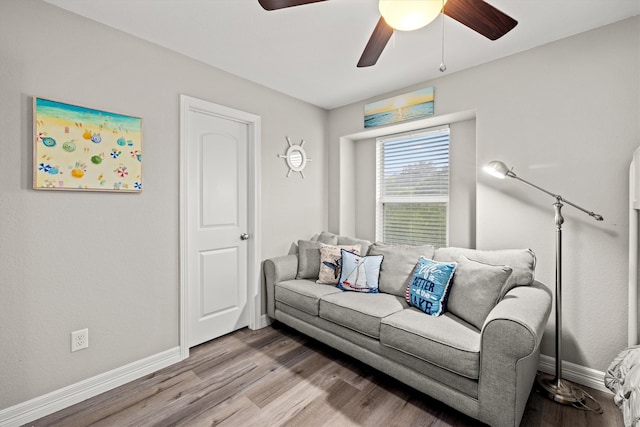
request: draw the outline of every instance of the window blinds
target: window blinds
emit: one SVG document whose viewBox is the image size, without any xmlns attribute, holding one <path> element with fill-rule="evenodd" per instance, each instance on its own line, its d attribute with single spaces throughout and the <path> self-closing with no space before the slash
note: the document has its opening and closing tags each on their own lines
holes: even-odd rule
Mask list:
<svg viewBox="0 0 640 427">
<path fill-rule="evenodd" d="M 376 239 L 387 243 L 416 244 L 432 244 L 438 247 L 447 246 L 447 226 L 449 195 L 449 126 L 423 130 L 418 133 L 405 134 L 377 140 L 376 197 Z"/>
</svg>

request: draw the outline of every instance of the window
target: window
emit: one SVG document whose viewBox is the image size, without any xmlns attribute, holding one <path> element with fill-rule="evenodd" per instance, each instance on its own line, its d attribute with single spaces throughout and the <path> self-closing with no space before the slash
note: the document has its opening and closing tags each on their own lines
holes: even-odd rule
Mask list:
<svg viewBox="0 0 640 427">
<path fill-rule="evenodd" d="M 449 190 L 449 127 L 448 126 L 377 139 L 376 162 L 376 239 L 389 243 L 414 244 L 432 244 L 437 247 L 447 246 Z"/>
</svg>

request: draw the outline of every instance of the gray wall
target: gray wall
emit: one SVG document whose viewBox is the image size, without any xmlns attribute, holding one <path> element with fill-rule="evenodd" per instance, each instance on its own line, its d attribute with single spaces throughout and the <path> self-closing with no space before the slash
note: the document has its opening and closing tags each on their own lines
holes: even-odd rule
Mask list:
<svg viewBox="0 0 640 427">
<path fill-rule="evenodd" d="M 555 269 L 553 199 L 514 180 L 496 180 L 480 172 L 481 166 L 494 159 L 503 160 L 523 177 L 603 215 L 606 221 L 600 223 L 567 205 L 564 209 L 564 352 L 565 360 L 602 371 L 626 344 L 627 330 L 628 196 L 628 171 L 632 153 L 640 143 L 640 44 L 639 17 L 620 22 L 473 68 L 331 111 L 329 117 L 329 163 L 340 167 L 340 173 L 329 174 L 329 192 L 350 191 L 343 181 L 342 171 L 353 159 L 340 157 L 342 136 L 363 134 L 363 104 L 430 85 L 435 87 L 436 117 L 442 117 L 473 110 L 476 120 L 476 167 L 478 171 L 476 217 L 476 247 L 483 248 L 531 247 L 538 256 L 537 278 L 553 289 Z M 329 198 L 329 229 L 337 233 L 349 228 L 349 207 L 340 204 L 352 194 Z M 554 356 L 554 324 L 551 318 L 544 337 L 542 353 Z"/>
<path fill-rule="evenodd" d="M 362 133 L 362 103 L 325 111 L 36 0 L 4 0 L 0 2 L 0 274 L 1 409 L 122 366 L 178 345 L 179 142 L 179 95 L 183 93 L 262 116 L 262 259 L 286 253 L 290 242 L 324 229 L 358 233 L 351 188 L 346 183 L 359 148 L 350 146 L 341 159 L 340 138 Z M 630 156 L 640 142 L 639 19 L 635 18 L 397 92 L 430 85 L 436 86 L 436 116 L 456 123 L 475 118 L 476 163 L 465 166 L 467 175 L 494 157 L 510 163 L 522 176 L 603 214 L 606 221 L 600 224 L 566 206 L 565 245 L 565 359 L 601 371 L 626 342 L 627 174 Z M 144 117 L 144 191 L 140 194 L 36 192 L 31 189 L 32 159 L 31 96 L 37 96 Z M 553 218 L 550 199 L 513 181 L 495 182 L 478 173 L 476 222 L 463 226 L 470 245 L 486 248 L 532 247 L 538 255 L 537 278 L 553 286 Z M 286 179 L 287 166 L 275 156 L 287 148 L 285 136 L 306 141 L 305 148 L 312 159 L 302 180 L 298 174 Z M 70 354 L 69 332 L 86 327 L 90 328 L 90 349 Z M 543 353 L 553 355 L 553 326 L 551 321 L 543 344 Z M 473 203 L 458 218 L 474 218 Z M 304 201 L 305 210 L 291 209 Z"/>
<path fill-rule="evenodd" d="M 37 0 L 4 0 L 0 1 L 0 251 L 0 410 L 174 347 L 178 345 L 179 263 L 179 94 L 185 94 L 262 116 L 262 258 L 285 254 L 291 242 L 327 228 L 327 165 L 325 157 L 327 118 L 326 111 L 236 77 Z M 32 191 L 32 95 L 143 117 L 144 192 L 137 194 Z M 286 135 L 297 143 L 304 138 L 306 151 L 312 160 L 305 171 L 305 180 L 297 173 L 286 179 L 287 164 L 276 156 L 287 149 Z M 90 332 L 90 349 L 70 354 L 70 332 L 87 326 Z M 305 199 L 305 212 L 290 208 Z"/>
</svg>

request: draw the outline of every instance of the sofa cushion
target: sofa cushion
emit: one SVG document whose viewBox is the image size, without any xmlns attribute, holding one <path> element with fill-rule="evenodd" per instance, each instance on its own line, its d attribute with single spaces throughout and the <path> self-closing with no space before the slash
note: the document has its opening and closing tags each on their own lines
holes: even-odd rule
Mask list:
<svg viewBox="0 0 640 427">
<path fill-rule="evenodd" d="M 340 234 L 337 238 L 337 245 L 360 245 L 360 255 L 367 255 L 370 248 L 373 242 L 367 240 L 355 238 L 347 236 L 340 236 Z"/>
<path fill-rule="evenodd" d="M 320 244 L 320 268 L 317 283 L 337 285 L 340 277 L 341 267 L 341 248 L 354 253 L 360 254 L 360 245 L 348 246 L 337 246 L 322 244 Z"/>
<path fill-rule="evenodd" d="M 512 269 L 512 273 L 507 280 L 501 292 L 500 298 L 513 287 L 521 285 L 530 285 L 533 281 L 536 262 L 536 257 L 532 250 L 528 249 L 483 250 L 452 247 L 439 248 L 435 251 L 434 260 L 444 262 L 451 261 L 455 261 L 462 255 L 472 260 L 494 265 L 504 265 L 508 266 Z"/>
<path fill-rule="evenodd" d="M 380 334 L 380 325 L 381 319 L 389 315 L 402 310 L 408 308 L 408 304 L 401 298 L 393 295 L 378 293 L 374 294 L 351 292 L 343 292 L 339 293 L 334 293 L 323 296 L 320 300 L 320 305 L 319 316 L 324 319 L 377 339 Z"/>
<path fill-rule="evenodd" d="M 457 259 L 457 267 L 453 279 L 453 284 L 451 288 L 447 305 L 447 310 L 481 330 L 485 320 L 489 313 L 498 302 L 504 284 L 512 271 L 510 267 L 492 265 L 470 260 L 463 255 Z"/>
<path fill-rule="evenodd" d="M 411 280 L 406 290 L 406 301 L 413 306 L 432 316 L 439 316 L 445 311 L 452 278 L 457 266 L 457 263 L 441 263 L 421 257 L 416 266 Z"/>
<path fill-rule="evenodd" d="M 384 255 L 384 260 L 380 272 L 379 286 L 380 292 L 391 294 L 401 297 L 405 296 L 406 289 L 417 261 L 421 256 L 428 259 L 432 259 L 435 251 L 434 246 L 430 245 L 415 246 L 409 245 L 387 245 L 380 243 L 376 243 L 369 248 L 369 255 Z"/>
<path fill-rule="evenodd" d="M 370 293 L 378 293 L 379 272 L 383 257 L 382 255 L 368 256 L 360 256 L 343 249 L 341 252 L 341 269 L 340 278 L 337 287 L 345 291 L 352 291 Z"/>
<path fill-rule="evenodd" d="M 296 279 L 317 279 L 319 275 L 320 265 L 320 242 L 314 241 L 298 240 L 298 269 Z"/>
<path fill-rule="evenodd" d="M 275 300 L 296 308 L 309 314 L 317 316 L 319 311 L 319 302 L 320 298 L 326 295 L 336 293 L 342 293 L 342 291 L 331 285 L 322 285 L 309 280 L 296 280 L 283 281 L 276 284 L 274 294 Z"/>
<path fill-rule="evenodd" d="M 464 321 L 449 313 L 436 317 L 426 315 L 416 308 L 409 308 L 385 317 L 381 322 L 380 337 L 381 344 L 406 353 L 471 379 L 479 379 L 480 348 L 481 336 L 478 330 Z"/>
<path fill-rule="evenodd" d="M 313 237 L 312 239 L 324 244 L 333 245 L 337 245 L 338 243 L 338 235 L 326 231 L 322 231 L 319 235 L 315 236 L 314 235 L 315 239 Z"/>
</svg>

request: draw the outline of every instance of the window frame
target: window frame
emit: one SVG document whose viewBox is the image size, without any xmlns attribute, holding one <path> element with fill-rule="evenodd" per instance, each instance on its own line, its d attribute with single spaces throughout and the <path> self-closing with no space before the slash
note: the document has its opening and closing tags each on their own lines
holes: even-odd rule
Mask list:
<svg viewBox="0 0 640 427">
<path fill-rule="evenodd" d="M 376 241 L 384 241 L 384 203 L 409 203 L 413 204 L 424 203 L 445 203 L 446 208 L 445 221 L 445 240 L 444 245 L 448 246 L 449 241 L 451 184 L 451 134 L 449 125 L 444 125 L 433 127 L 425 128 L 414 131 L 390 135 L 382 137 L 376 138 L 376 162 L 375 177 L 376 181 L 375 208 L 375 237 Z M 405 196 L 385 196 L 381 194 L 382 190 L 381 179 L 383 163 L 382 148 L 385 143 L 390 143 L 402 141 L 411 142 L 422 139 L 431 135 L 435 137 L 444 133 L 448 134 L 447 147 L 447 190 L 446 195 L 441 194 L 416 196 L 417 195 Z M 410 244 L 434 244 L 437 242 L 430 242 L 424 243 L 414 242 Z"/>
</svg>

